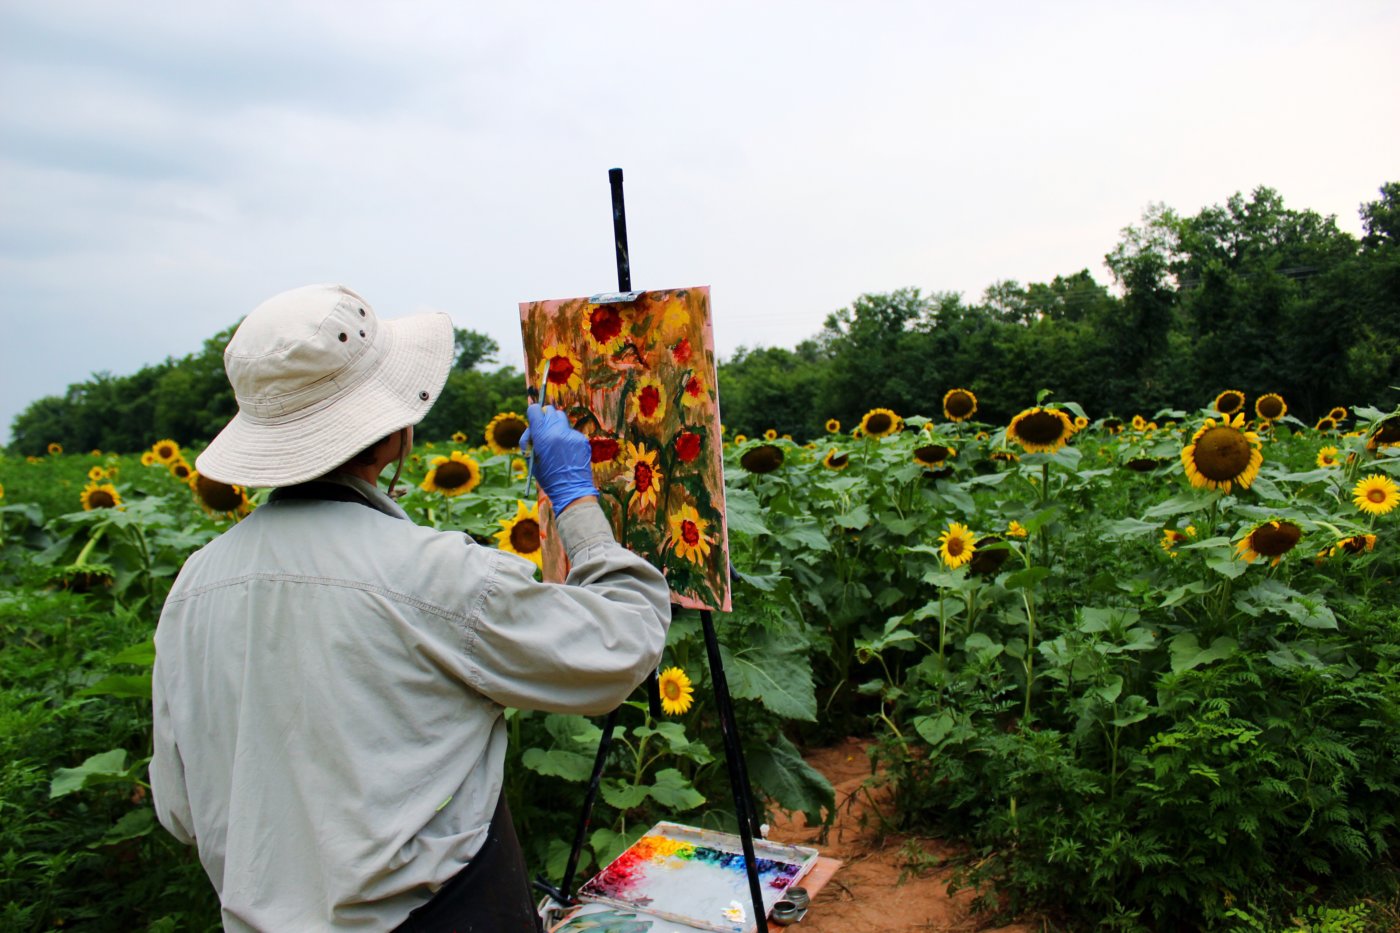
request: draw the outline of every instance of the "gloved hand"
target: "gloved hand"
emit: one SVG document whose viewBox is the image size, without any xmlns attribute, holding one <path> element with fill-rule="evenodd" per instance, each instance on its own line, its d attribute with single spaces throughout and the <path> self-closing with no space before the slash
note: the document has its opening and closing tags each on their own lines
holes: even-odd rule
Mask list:
<svg viewBox="0 0 1400 933">
<path fill-rule="evenodd" d="M 591 447 L 586 436 L 572 427 L 566 414 L 555 407 L 532 403 L 526 408 L 529 427 L 520 438 L 520 447 L 524 453 L 533 443 L 534 475 L 558 514 L 579 498 L 599 495 L 593 479 L 591 461 Z"/>
</svg>

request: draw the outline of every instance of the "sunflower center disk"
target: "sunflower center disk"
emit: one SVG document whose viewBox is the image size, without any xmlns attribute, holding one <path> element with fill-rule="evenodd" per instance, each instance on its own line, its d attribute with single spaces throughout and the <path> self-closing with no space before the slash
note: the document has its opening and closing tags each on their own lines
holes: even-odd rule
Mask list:
<svg viewBox="0 0 1400 933">
<path fill-rule="evenodd" d="M 1289 522 L 1281 522 L 1276 525 L 1266 525 L 1256 530 L 1252 536 L 1253 549 L 1262 556 L 1277 557 L 1290 551 L 1298 542 L 1301 536 L 1301 528 Z"/>
<path fill-rule="evenodd" d="M 454 461 L 439 465 L 436 469 L 436 485 L 441 488 L 448 489 L 454 489 L 467 483 L 471 477 L 470 469 L 464 464 Z"/>
<path fill-rule="evenodd" d="M 878 413 L 869 417 L 866 423 L 867 430 L 873 433 L 882 433 L 888 431 L 892 426 L 892 421 L 888 415 L 882 413 Z"/>
<path fill-rule="evenodd" d="M 1061 418 L 1054 414 L 1044 411 L 1039 411 L 1026 416 L 1018 423 L 1016 432 L 1020 437 L 1033 444 L 1053 444 L 1061 438 L 1064 432 L 1064 424 Z"/>
<path fill-rule="evenodd" d="M 541 543 L 539 524 L 531 519 L 522 519 L 513 526 L 510 533 L 511 546 L 519 553 L 529 554 L 539 550 Z"/>
<path fill-rule="evenodd" d="M 242 503 L 242 498 L 231 485 L 226 484 L 201 476 L 197 482 L 199 495 L 205 504 L 214 511 L 233 511 L 239 508 Z"/>
<path fill-rule="evenodd" d="M 1218 426 L 1207 430 L 1196 442 L 1194 459 L 1197 470 L 1208 478 L 1218 482 L 1235 479 L 1245 471 L 1250 462 L 1250 445 L 1242 433 L 1233 428 Z"/>
</svg>

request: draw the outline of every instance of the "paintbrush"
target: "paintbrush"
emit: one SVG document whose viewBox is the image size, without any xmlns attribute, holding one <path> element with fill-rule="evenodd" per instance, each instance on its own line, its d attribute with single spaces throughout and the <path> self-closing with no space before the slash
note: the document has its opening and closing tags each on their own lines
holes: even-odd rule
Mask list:
<svg viewBox="0 0 1400 933">
<path fill-rule="evenodd" d="M 535 460 L 532 440 L 527 455 L 527 474 L 524 494 L 527 498 L 532 494 L 533 482 L 533 469 Z M 527 387 L 527 398 L 531 404 L 543 400 L 543 392 L 532 387 Z M 547 381 L 543 386 L 547 391 Z"/>
</svg>

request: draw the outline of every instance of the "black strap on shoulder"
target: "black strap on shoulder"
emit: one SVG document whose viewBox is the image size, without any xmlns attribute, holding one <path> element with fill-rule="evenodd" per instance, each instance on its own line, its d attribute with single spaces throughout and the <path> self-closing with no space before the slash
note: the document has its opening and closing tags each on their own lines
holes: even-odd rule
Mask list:
<svg viewBox="0 0 1400 933">
<path fill-rule="evenodd" d="M 301 484 L 274 489 L 269 497 L 269 501 L 296 500 L 326 500 L 358 503 L 373 508 L 369 500 L 355 489 L 342 484 L 323 481 L 312 481 Z"/>
</svg>

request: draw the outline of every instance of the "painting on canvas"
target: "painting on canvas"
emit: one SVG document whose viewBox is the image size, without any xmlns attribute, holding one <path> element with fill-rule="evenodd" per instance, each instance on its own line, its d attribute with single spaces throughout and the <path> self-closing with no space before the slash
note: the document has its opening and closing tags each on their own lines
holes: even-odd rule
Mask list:
<svg viewBox="0 0 1400 933">
<path fill-rule="evenodd" d="M 589 437 L 600 502 L 620 542 L 645 557 L 666 574 L 674 602 L 683 607 L 728 611 L 730 599 L 720 424 L 708 287 L 628 293 L 625 302 L 579 298 L 521 303 L 520 308 L 529 383 L 545 403 L 565 408 L 575 426 Z M 545 580 L 564 580 L 568 567 L 545 497 L 541 494 Z"/>
</svg>

